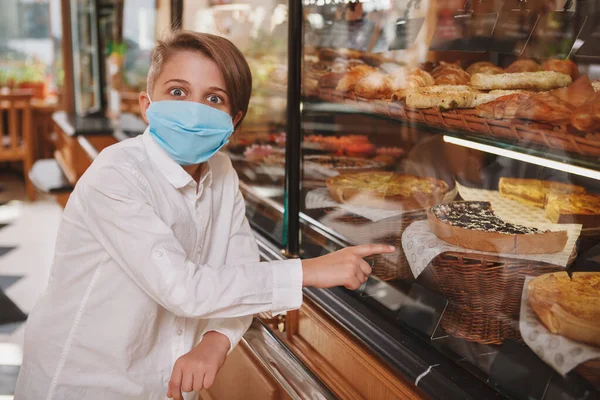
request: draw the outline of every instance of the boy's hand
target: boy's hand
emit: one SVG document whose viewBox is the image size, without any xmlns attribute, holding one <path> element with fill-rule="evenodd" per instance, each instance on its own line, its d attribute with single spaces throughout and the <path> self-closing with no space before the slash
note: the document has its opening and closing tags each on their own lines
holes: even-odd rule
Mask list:
<svg viewBox="0 0 600 400">
<path fill-rule="evenodd" d="M 182 392 L 190 392 L 210 388 L 214 382 L 216 375 L 225 361 L 228 352 L 230 348 L 230 341 L 226 336 L 218 332 L 210 331 L 205 334 L 201 342 L 188 353 L 180 357 L 176 362 L 174 366 L 171 378 L 169 383 L 167 397 L 177 400 L 183 399 Z"/>
<path fill-rule="evenodd" d="M 392 246 L 377 244 L 379 245 L 364 245 L 346 248 L 327 255 L 311 259 L 302 260 L 303 270 L 303 286 L 310 286 L 318 288 L 328 288 L 338 286 L 343 286 L 351 290 L 357 290 L 367 279 L 372 270 L 368 263 L 362 259 L 375 254 L 380 254 L 393 253 L 396 249 Z"/>
</svg>

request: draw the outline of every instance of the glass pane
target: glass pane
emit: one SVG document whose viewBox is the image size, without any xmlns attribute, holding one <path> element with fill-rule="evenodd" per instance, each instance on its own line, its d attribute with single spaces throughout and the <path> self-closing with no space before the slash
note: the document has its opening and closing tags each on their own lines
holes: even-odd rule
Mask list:
<svg viewBox="0 0 600 400">
<path fill-rule="evenodd" d="M 19 87 L 33 90 L 35 96 L 42 98 L 48 95 L 56 95 L 58 87 L 62 86 L 61 25 L 60 0 L 45 0 L 33 2 L 29 1 L 1 0 L 0 5 L 1 12 L 0 17 L 0 87 Z"/>
<path fill-rule="evenodd" d="M 193 0 L 185 0 L 183 14 L 183 28 L 223 36 L 231 40 L 244 54 L 251 68 L 253 79 L 253 90 L 248 112 L 240 129 L 233 135 L 227 148 L 240 179 L 247 203 L 249 219 L 255 227 L 282 244 L 284 231 L 283 226 L 284 185 L 285 163 L 285 126 L 287 71 L 287 1 L 282 0 L 238 1 L 212 1 L 210 6 Z"/>
<path fill-rule="evenodd" d="M 600 316 L 600 121 L 591 116 L 600 105 L 598 53 L 576 58 L 576 50 L 595 34 L 583 24 L 599 22 L 594 6 L 577 1 L 568 13 L 562 12 L 563 2 L 521 2 L 516 11 L 497 2 L 429 1 L 320 2 L 305 0 L 304 5 L 303 125 L 302 238 L 304 257 L 318 256 L 352 244 L 385 243 L 397 246 L 394 254 L 369 258 L 374 274 L 360 290 L 351 293 L 377 313 L 439 350 L 440 359 L 453 361 L 490 387 L 490 397 L 496 392 L 519 399 L 578 398 L 584 394 L 599 397 L 600 327 L 596 316 Z M 568 327 L 577 320 L 578 329 Z"/>
</svg>

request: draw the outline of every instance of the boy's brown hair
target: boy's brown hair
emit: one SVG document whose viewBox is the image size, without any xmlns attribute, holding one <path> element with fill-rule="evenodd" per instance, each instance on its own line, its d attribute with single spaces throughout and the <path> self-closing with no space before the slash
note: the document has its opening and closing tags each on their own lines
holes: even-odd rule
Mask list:
<svg viewBox="0 0 600 400">
<path fill-rule="evenodd" d="M 236 128 L 241 124 L 247 112 L 252 86 L 252 78 L 250 69 L 246 60 L 243 55 L 232 42 L 222 37 L 206 33 L 201 33 L 183 30 L 178 30 L 159 40 L 153 50 L 151 56 L 151 63 L 147 78 L 147 93 L 152 93 L 155 81 L 160 72 L 162 67 L 172 54 L 182 51 L 199 51 L 216 63 L 224 78 L 230 102 L 232 115 L 236 115 L 237 111 L 242 111 L 242 117 L 236 126 Z"/>
</svg>

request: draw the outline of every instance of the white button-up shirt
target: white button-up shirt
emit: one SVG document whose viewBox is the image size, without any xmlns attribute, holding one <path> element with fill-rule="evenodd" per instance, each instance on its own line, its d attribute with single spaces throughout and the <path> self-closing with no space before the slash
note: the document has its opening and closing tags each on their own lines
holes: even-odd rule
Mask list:
<svg viewBox="0 0 600 400">
<path fill-rule="evenodd" d="M 218 154 L 209 160 L 199 184 L 167 155 L 147 133 L 105 149 L 79 181 L 65 209 L 56 244 L 55 257 L 48 287 L 32 311 L 26 326 L 24 358 L 18 381 L 15 400 L 76 400 L 165 399 L 169 380 L 175 360 L 198 344 L 205 332 L 216 331 L 227 336 L 234 347 L 248 328 L 253 314 L 270 310 L 276 313 L 301 307 L 302 268 L 299 260 L 260 263 L 257 246 L 245 215 L 245 205 L 238 187 L 238 178 L 227 155 Z"/>
</svg>

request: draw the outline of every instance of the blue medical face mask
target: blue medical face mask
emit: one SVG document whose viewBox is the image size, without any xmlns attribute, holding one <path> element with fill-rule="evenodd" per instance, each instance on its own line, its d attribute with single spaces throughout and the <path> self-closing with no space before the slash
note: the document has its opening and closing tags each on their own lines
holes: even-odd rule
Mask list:
<svg viewBox="0 0 600 400">
<path fill-rule="evenodd" d="M 231 116 L 224 112 L 203 104 L 196 102 L 173 100 L 166 100 L 154 102 L 150 101 L 151 103 L 145 114 L 149 122 L 149 130 L 150 134 L 162 149 L 166 151 L 171 158 L 180 165 L 184 166 L 197 164 L 205 162 L 220 150 L 226 144 L 234 129 Z"/>
</svg>

